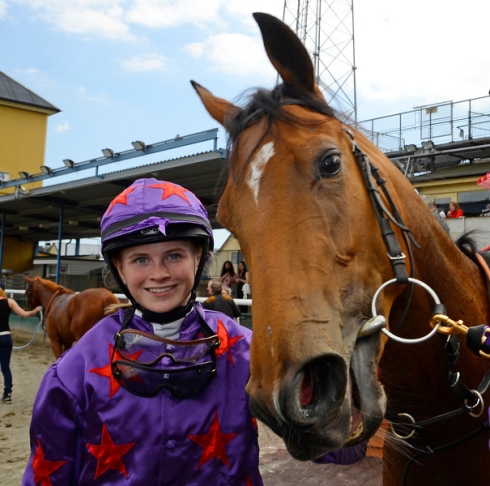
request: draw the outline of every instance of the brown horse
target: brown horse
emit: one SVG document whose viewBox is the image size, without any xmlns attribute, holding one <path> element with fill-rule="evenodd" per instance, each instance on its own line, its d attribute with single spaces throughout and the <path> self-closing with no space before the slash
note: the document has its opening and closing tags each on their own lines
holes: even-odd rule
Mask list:
<svg viewBox="0 0 490 486">
<path fill-rule="evenodd" d="M 105 315 L 106 308 L 111 305 L 120 303 L 117 297 L 110 291 L 104 288 L 90 288 L 78 293 L 57 284 L 49 280 L 43 279 L 37 276 L 32 279 L 25 276 L 27 286 L 25 294 L 26 298 L 26 310 L 34 308 L 39 305 L 44 306 L 44 324 L 47 334 L 50 339 L 51 347 L 56 358 L 69 348 L 77 341 Z"/>
<path fill-rule="evenodd" d="M 215 96 L 196 83 L 192 83 L 209 114 L 226 128 L 229 135 L 228 170 L 218 209 L 218 220 L 237 237 L 249 267 L 253 292 L 253 337 L 251 351 L 251 376 L 247 388 L 253 413 L 283 438 L 291 455 L 305 461 L 340 447 L 355 445 L 372 437 L 386 416 L 394 425 L 384 444 L 384 485 L 489 485 L 488 380 L 489 361 L 469 350 L 462 335 L 449 338 L 442 333 L 466 333 L 455 325 L 460 318 L 470 326 L 490 322 L 487 280 L 476 258 L 454 244 L 403 174 L 360 131 L 343 123 L 326 103 L 317 85 L 310 57 L 297 37 L 283 22 L 266 14 L 254 14 L 263 38 L 267 55 L 284 82 L 271 91 L 257 90 L 243 108 Z M 484 328 L 478 328 L 478 349 Z M 405 341 L 390 339 L 396 335 Z"/>
</svg>

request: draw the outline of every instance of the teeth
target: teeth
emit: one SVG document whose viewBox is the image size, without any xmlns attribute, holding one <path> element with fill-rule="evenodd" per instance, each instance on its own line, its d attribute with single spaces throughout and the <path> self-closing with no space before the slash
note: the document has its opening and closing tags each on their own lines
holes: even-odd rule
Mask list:
<svg viewBox="0 0 490 486">
<path fill-rule="evenodd" d="M 360 437 L 363 432 L 363 423 L 361 422 L 356 430 L 350 434 L 351 435 L 347 438 L 346 443 L 347 443 L 356 439 Z"/>
<path fill-rule="evenodd" d="M 170 287 L 166 288 L 157 288 L 147 289 L 152 293 L 160 293 L 168 291 L 172 288 Z"/>
</svg>

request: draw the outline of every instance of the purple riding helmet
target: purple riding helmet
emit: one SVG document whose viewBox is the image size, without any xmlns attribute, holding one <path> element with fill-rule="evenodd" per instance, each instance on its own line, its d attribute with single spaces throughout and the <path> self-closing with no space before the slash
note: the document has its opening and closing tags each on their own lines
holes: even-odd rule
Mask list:
<svg viewBox="0 0 490 486">
<path fill-rule="evenodd" d="M 190 301 L 180 312 L 187 312 L 194 304 L 198 284 L 207 259 L 206 254 L 214 249 L 214 243 L 213 234 L 206 209 L 195 195 L 190 191 L 176 184 L 151 178 L 137 180 L 130 186 L 112 200 L 101 221 L 101 248 L 102 254 L 114 277 L 124 293 L 136 307 L 140 307 L 122 281 L 114 264 L 111 259 L 120 249 L 132 246 L 163 241 L 196 239 L 202 242 L 203 252 L 199 267 L 197 271 Z M 172 320 L 176 314 L 172 311 Z"/>
</svg>

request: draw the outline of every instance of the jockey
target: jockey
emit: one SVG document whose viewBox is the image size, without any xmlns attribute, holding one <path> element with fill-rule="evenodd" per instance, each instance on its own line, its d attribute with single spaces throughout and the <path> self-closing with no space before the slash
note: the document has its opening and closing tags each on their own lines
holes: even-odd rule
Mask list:
<svg viewBox="0 0 490 486">
<path fill-rule="evenodd" d="M 154 179 L 139 179 L 112 200 L 101 221 L 102 254 L 112 275 L 129 302 L 101 320 L 51 366 L 43 379 L 35 401 L 30 431 L 31 455 L 23 477 L 23 485 L 127 484 L 132 485 L 262 485 L 258 464 L 258 433 L 256 420 L 250 415 L 245 387 L 249 377 L 249 351 L 251 332 L 220 312 L 204 310 L 196 300 L 197 287 L 209 254 L 213 249 L 213 235 L 206 211 L 193 193 L 178 185 Z"/>
</svg>

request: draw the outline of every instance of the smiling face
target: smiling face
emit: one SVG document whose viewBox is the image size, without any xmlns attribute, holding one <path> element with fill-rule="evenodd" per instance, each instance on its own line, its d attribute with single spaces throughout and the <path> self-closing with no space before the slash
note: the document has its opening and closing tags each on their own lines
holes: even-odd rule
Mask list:
<svg viewBox="0 0 490 486">
<path fill-rule="evenodd" d="M 168 312 L 180 306 L 184 306 L 188 302 L 201 256 L 201 250 L 193 242 L 184 240 L 167 241 L 136 246 L 122 249 L 114 262 L 121 278 L 136 301 L 144 308 L 153 312 L 160 313 Z"/>
</svg>

